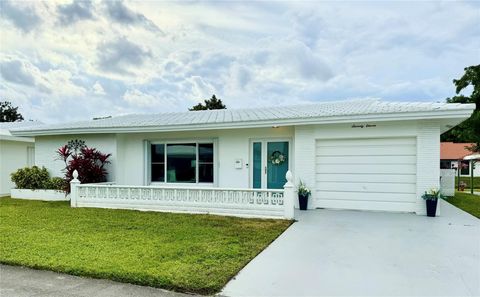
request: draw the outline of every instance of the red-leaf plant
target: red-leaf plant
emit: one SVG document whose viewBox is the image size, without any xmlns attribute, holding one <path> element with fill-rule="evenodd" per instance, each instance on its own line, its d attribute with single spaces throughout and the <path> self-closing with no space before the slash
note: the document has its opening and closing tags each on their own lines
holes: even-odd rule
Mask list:
<svg viewBox="0 0 480 297">
<path fill-rule="evenodd" d="M 78 178 L 81 183 L 94 183 L 105 182 L 108 173 L 105 167 L 105 165 L 110 163 L 109 158 L 112 154 L 104 154 L 96 149 L 85 146 L 76 147 L 72 148 L 68 145 L 64 145 L 57 150 L 57 154 L 60 160 L 64 161 L 65 167 L 63 170 L 65 174 L 66 186 L 66 191 L 70 193 L 70 182 L 73 178 L 74 169 L 78 171 Z"/>
</svg>

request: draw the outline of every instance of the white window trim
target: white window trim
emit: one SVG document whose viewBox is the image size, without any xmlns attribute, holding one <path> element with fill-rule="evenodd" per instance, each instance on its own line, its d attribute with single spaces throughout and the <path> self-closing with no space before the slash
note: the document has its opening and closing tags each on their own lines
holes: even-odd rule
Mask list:
<svg viewBox="0 0 480 297">
<path fill-rule="evenodd" d="M 195 187 L 216 187 L 218 184 L 218 169 L 219 165 L 218 156 L 218 139 L 214 138 L 205 139 L 176 139 L 154 140 L 145 140 L 146 143 L 144 151 L 145 157 L 145 185 L 152 185 L 173 186 L 171 187 L 179 186 L 186 187 L 190 186 Z M 180 144 L 183 143 L 194 143 L 197 145 L 196 156 L 196 183 L 172 182 L 167 182 L 167 172 L 166 168 L 167 164 L 167 151 L 165 146 L 164 161 L 165 167 L 165 182 L 151 181 L 151 145 L 160 144 L 168 145 L 169 144 Z M 204 143 L 213 143 L 213 183 L 202 182 L 198 182 L 198 172 L 199 168 L 198 163 L 198 145 Z"/>
</svg>

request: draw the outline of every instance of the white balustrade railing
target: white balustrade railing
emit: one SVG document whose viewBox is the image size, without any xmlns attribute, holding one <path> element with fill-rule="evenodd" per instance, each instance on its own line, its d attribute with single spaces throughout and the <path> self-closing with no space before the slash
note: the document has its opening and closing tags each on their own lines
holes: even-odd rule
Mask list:
<svg viewBox="0 0 480 297">
<path fill-rule="evenodd" d="M 74 173 L 74 178 L 71 182 L 71 207 L 93 207 L 160 211 L 173 212 L 204 213 L 250 217 L 267 217 L 293 219 L 293 197 L 294 193 L 291 173 L 287 172 L 287 183 L 283 189 L 245 189 L 189 187 L 155 186 L 138 186 L 107 184 L 81 184 L 78 180 L 78 173 Z"/>
</svg>

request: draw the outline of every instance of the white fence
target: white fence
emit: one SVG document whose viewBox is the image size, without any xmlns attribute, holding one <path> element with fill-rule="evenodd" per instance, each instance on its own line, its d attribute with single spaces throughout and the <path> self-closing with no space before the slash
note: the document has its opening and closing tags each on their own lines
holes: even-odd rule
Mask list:
<svg viewBox="0 0 480 297">
<path fill-rule="evenodd" d="M 455 180 L 456 170 L 454 169 L 440 169 L 440 187 L 443 195 L 448 196 L 454 196 L 455 194 Z"/>
<path fill-rule="evenodd" d="M 78 173 L 74 172 L 74 178 L 71 182 L 71 207 L 89 207 L 144 210 L 153 211 L 199 213 L 248 217 L 275 218 L 293 219 L 294 209 L 294 186 L 291 172 L 287 172 L 287 182 L 283 189 L 241 189 L 190 187 L 138 186 L 107 184 L 81 184 L 78 180 Z"/>
</svg>

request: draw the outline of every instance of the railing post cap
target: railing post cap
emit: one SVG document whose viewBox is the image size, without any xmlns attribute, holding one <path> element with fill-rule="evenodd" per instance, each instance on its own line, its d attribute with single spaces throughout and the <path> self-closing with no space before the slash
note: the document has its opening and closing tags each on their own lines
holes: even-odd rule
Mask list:
<svg viewBox="0 0 480 297">
<path fill-rule="evenodd" d="M 78 177 L 79 175 L 77 170 L 74 170 L 72 174 L 73 179 L 69 182 L 72 183 L 79 183 L 80 181 L 79 182 Z"/>
<path fill-rule="evenodd" d="M 294 186 L 293 179 L 293 175 L 291 171 L 289 169 L 286 173 L 285 177 L 287 181 L 285 185 L 284 184 L 284 188 L 285 186 L 289 187 L 293 187 Z"/>
<path fill-rule="evenodd" d="M 292 182 L 293 180 L 293 176 L 291 171 L 289 169 L 286 173 L 286 179 L 288 182 Z"/>
</svg>

